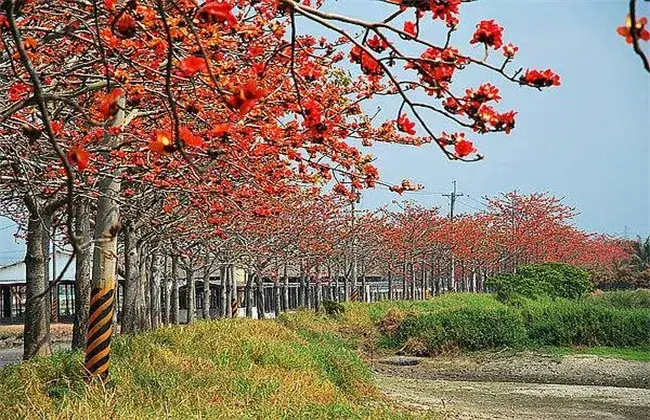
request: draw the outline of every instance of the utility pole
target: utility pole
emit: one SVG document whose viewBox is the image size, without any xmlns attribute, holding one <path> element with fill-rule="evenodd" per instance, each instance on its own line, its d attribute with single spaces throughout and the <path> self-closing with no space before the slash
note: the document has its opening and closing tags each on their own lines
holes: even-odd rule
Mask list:
<svg viewBox="0 0 650 420">
<path fill-rule="evenodd" d="M 452 230 L 452 236 L 454 236 L 454 210 L 455 202 L 458 197 L 461 197 L 465 194 L 457 192 L 457 183 L 455 179 L 453 182 L 453 191 L 449 194 L 441 194 L 445 197 L 450 197 L 450 213 L 449 217 L 451 222 Z M 449 281 L 448 290 L 454 289 L 456 292 L 455 275 L 455 257 L 453 247 L 453 239 L 452 237 L 451 268 L 450 277 Z"/>
</svg>

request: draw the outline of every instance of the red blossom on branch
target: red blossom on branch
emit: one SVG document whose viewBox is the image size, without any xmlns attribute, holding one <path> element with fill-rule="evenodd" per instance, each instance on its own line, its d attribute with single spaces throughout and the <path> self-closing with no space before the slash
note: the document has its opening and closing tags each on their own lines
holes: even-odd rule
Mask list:
<svg viewBox="0 0 650 420">
<path fill-rule="evenodd" d="M 547 69 L 542 71 L 534 69 L 528 69 L 520 78 L 520 83 L 540 88 L 543 87 L 556 86 L 560 86 L 560 76 L 552 71 L 551 69 Z"/>
<path fill-rule="evenodd" d="M 404 32 L 405 32 L 415 37 L 417 36 L 417 27 L 415 23 L 410 21 L 406 21 L 404 24 L 404 29 L 403 27 Z"/>
<path fill-rule="evenodd" d="M 179 68 L 183 76 L 188 77 L 193 77 L 196 73 L 204 71 L 207 69 L 206 63 L 204 57 L 189 56 L 180 61 Z"/>
<path fill-rule="evenodd" d="M 409 120 L 407 116 L 404 114 L 397 119 L 397 125 L 399 130 L 406 133 L 411 135 L 415 135 L 416 133 L 415 128 L 414 130 L 415 124 L 415 123 Z"/>
<path fill-rule="evenodd" d="M 103 96 L 100 102 L 98 110 L 104 120 L 108 120 L 113 118 L 119 109 L 117 101 L 120 97 L 124 95 L 124 91 L 120 88 L 116 88 L 107 94 Z"/>
<path fill-rule="evenodd" d="M 520 48 L 516 46 L 512 43 L 507 43 L 509 44 L 502 46 L 503 54 L 506 58 L 510 59 L 514 58 L 516 53 L 519 49 Z"/>
<path fill-rule="evenodd" d="M 650 41 L 650 32 L 644 27 L 647 25 L 648 19 L 644 17 L 639 18 L 632 26 L 631 18 L 629 14 L 626 19 L 626 25 L 617 28 L 617 33 L 625 38 L 627 44 L 633 44 L 632 32 L 635 32 L 637 39 L 646 41 Z"/>
<path fill-rule="evenodd" d="M 476 150 L 473 145 L 473 143 L 462 138 L 462 139 L 456 141 L 454 148 L 456 154 L 460 157 L 464 157 L 476 152 Z"/>
<path fill-rule="evenodd" d="M 78 171 L 83 171 L 87 168 L 89 163 L 90 154 L 83 146 L 77 145 L 73 145 L 70 149 L 67 154 L 67 158 L 69 162 L 77 167 Z"/>
<path fill-rule="evenodd" d="M 503 27 L 499 26 L 494 20 L 488 20 L 486 21 L 482 21 L 477 24 L 476 29 L 470 42 L 471 44 L 482 43 L 487 47 L 491 47 L 497 51 L 503 44 L 502 38 L 503 32 Z"/>
<path fill-rule="evenodd" d="M 200 8 L 197 13 L 197 16 L 200 20 L 212 23 L 225 23 L 230 26 L 236 26 L 238 22 L 232 12 L 234 5 L 230 2 L 226 0 L 212 0 L 214 1 L 209 1 Z"/>
<path fill-rule="evenodd" d="M 248 81 L 247 83 L 234 89 L 234 93 L 228 98 L 228 102 L 231 107 L 238 110 L 241 115 L 247 114 L 255 105 L 259 99 L 263 98 L 266 94 L 266 90 L 258 87 L 256 83 L 252 81 Z"/>
</svg>

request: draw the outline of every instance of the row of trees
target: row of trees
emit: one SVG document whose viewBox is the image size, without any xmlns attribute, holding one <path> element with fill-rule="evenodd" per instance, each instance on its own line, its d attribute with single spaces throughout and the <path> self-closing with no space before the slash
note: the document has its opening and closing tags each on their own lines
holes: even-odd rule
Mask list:
<svg viewBox="0 0 650 420">
<path fill-rule="evenodd" d="M 368 266 L 371 256 L 349 256 L 377 249 L 366 242 L 387 219 L 360 219 L 350 231 L 341 213 L 364 187 L 386 187 L 400 193 L 422 187 L 408 180 L 397 186 L 382 183 L 366 149 L 376 141 L 413 145 L 433 143 L 450 159 L 468 161 L 482 158 L 467 133 L 436 133 L 427 122 L 447 119 L 475 135 L 513 130 L 516 112 L 499 108 L 500 90 L 491 83 L 459 88 L 453 83 L 455 74 L 471 67 L 482 71 L 497 83 L 513 83 L 536 90 L 561 84 L 554 71 L 512 67 L 518 47 L 506 42 L 504 29 L 492 20 L 478 22 L 471 40 L 456 39 L 462 0 L 397 0 L 385 3 L 386 18 L 376 22 L 322 10 L 321 1 L 269 0 L 61 0 L 6 0 L 1 2 L 0 107 L 0 212 L 18 223 L 27 245 L 27 304 L 25 322 L 25 358 L 50 353 L 49 303 L 48 243 L 53 239 L 72 249 L 77 264 L 75 346 L 87 348 L 89 374 L 105 375 L 110 351 L 113 299 L 118 269 L 126 281 L 122 327 L 126 333 L 158 325 L 156 313 L 161 299 L 178 299 L 171 294 L 160 297 L 161 263 L 168 256 L 172 272 L 184 264 L 188 276 L 217 265 L 227 272 L 235 262 L 244 263 L 259 280 L 268 269 L 292 258 L 302 273 L 317 272 L 336 254 L 349 264 L 352 279 Z M 378 115 L 364 112 L 377 96 L 399 104 L 397 115 Z M 426 18 L 439 22 L 446 35 L 438 43 L 429 39 L 419 23 Z M 423 261 L 421 255 L 388 246 L 397 260 Z M 478 59 L 463 51 L 462 45 L 477 44 L 483 47 Z M 300 31 L 317 25 L 332 36 L 318 37 Z M 357 232 L 350 238 L 336 239 L 336 232 Z M 513 259 L 533 257 L 517 252 Z M 325 193 L 333 183 L 335 195 Z"/>
</svg>

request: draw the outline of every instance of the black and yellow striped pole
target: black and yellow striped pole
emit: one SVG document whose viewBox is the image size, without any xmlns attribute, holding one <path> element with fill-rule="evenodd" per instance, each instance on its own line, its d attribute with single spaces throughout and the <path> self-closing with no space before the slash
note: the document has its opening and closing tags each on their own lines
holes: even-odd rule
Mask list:
<svg viewBox="0 0 650 420">
<path fill-rule="evenodd" d="M 110 347 L 112 332 L 112 325 L 114 313 L 114 296 L 115 286 L 114 282 L 111 282 L 100 288 L 93 288 L 91 294 L 85 361 L 85 368 L 89 378 L 98 378 L 103 380 L 107 379 L 110 354 Z"/>
<path fill-rule="evenodd" d="M 358 299 L 358 290 L 356 287 L 352 289 L 351 294 L 351 300 L 352 302 L 356 302 Z"/>
<path fill-rule="evenodd" d="M 237 299 L 232 299 L 231 305 L 232 317 L 232 318 L 236 318 L 238 313 L 239 305 L 239 300 Z"/>
<path fill-rule="evenodd" d="M 99 194 L 96 205 L 95 224 L 95 247 L 93 253 L 93 264 L 88 328 L 86 336 L 85 363 L 86 374 L 89 380 L 98 379 L 102 381 L 107 380 L 111 350 L 110 346 L 113 326 L 114 299 L 117 271 L 117 237 L 121 227 L 119 219 L 119 208 L 117 199 L 121 188 L 120 177 L 115 173 L 108 173 L 98 180 L 97 187 Z M 118 127 L 122 124 L 124 116 L 125 95 L 117 89 L 112 92 L 119 95 L 115 102 L 117 112 L 112 118 L 106 121 L 105 127 Z M 119 135 L 111 135 L 106 129 L 104 139 L 104 146 L 109 150 L 117 146 L 119 142 Z M 110 156 L 106 153 L 105 158 L 110 162 Z"/>
<path fill-rule="evenodd" d="M 56 323 L 57 323 L 59 319 L 58 318 L 59 307 L 58 300 L 58 286 L 54 286 L 53 291 L 51 293 L 51 322 Z"/>
</svg>

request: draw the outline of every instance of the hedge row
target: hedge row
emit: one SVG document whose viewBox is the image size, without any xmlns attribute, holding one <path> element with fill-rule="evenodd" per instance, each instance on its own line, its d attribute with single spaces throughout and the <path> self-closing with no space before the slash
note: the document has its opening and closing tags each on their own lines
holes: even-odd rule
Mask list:
<svg viewBox="0 0 650 420">
<path fill-rule="evenodd" d="M 436 299 L 429 301 L 432 311 L 414 312 L 404 314 L 398 327 L 387 342 L 401 346 L 413 347 L 415 352 L 434 354 L 454 349 L 470 351 L 508 347 L 519 348 L 551 345 L 556 346 L 590 346 L 633 347 L 650 345 L 650 309 L 617 307 L 597 300 L 577 300 L 555 299 L 523 300 L 515 307 L 492 302 L 488 305 L 472 305 L 435 309 Z"/>
</svg>

